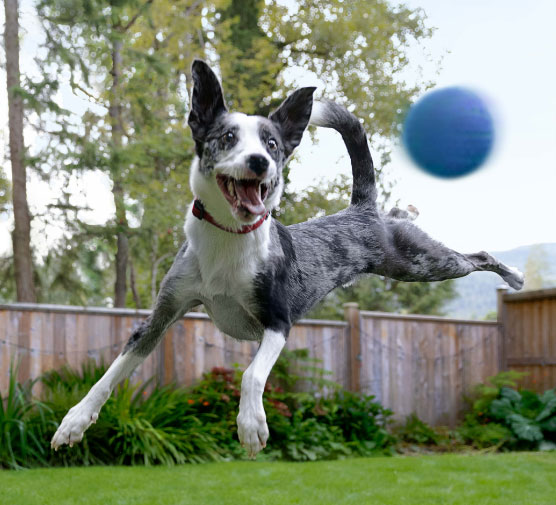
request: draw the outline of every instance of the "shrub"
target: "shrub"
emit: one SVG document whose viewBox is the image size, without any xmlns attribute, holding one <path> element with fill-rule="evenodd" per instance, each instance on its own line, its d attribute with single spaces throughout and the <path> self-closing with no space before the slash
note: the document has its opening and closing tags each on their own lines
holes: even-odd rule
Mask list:
<svg viewBox="0 0 556 505">
<path fill-rule="evenodd" d="M 196 463 L 232 459 L 241 453 L 239 444 L 232 439 L 229 427 L 229 416 L 223 415 L 222 402 L 215 401 L 215 390 L 219 386 L 221 374 L 213 371 L 192 389 L 169 385 L 162 387 L 152 387 L 152 393 L 147 392 L 152 385 L 151 381 L 141 385 L 132 385 L 127 380 L 117 387 L 104 406 L 97 422 L 88 429 L 81 443 L 70 449 L 64 446 L 56 453 L 52 453 L 51 464 L 75 465 L 104 464 L 136 465 Z M 67 374 L 62 372 L 55 381 L 49 374 L 47 401 L 53 412 L 59 412 L 59 421 L 70 406 L 78 401 L 82 395 L 75 395 L 76 391 L 84 392 L 88 387 L 89 374 L 84 374 L 86 387 L 75 376 L 72 388 L 65 381 Z M 64 390 L 68 393 L 65 397 L 59 393 Z M 58 379 L 64 383 L 59 385 Z"/>
<path fill-rule="evenodd" d="M 412 444 L 425 445 L 437 445 L 440 441 L 440 436 L 435 430 L 422 420 L 414 413 L 407 417 L 405 423 L 397 432 L 398 437 L 404 442 Z"/>
<path fill-rule="evenodd" d="M 475 400 L 471 412 L 467 415 L 464 423 L 459 432 L 463 439 L 478 447 L 485 447 L 493 445 L 514 449 L 543 449 L 556 449 L 556 394 L 554 389 L 539 394 L 532 391 L 516 389 L 516 382 L 522 375 L 515 372 L 505 372 L 489 379 L 490 384 L 483 384 L 477 387 Z"/>
<path fill-rule="evenodd" d="M 338 390 L 328 396 L 319 397 L 306 393 L 286 393 L 270 389 L 265 399 L 270 435 L 269 448 L 277 450 L 277 458 L 295 461 L 302 461 L 320 459 L 333 459 L 356 455 L 369 455 L 379 453 L 392 453 L 394 440 L 386 428 L 392 413 L 375 401 L 374 397 Z M 280 408 L 276 408 L 276 401 L 280 403 Z"/>
<path fill-rule="evenodd" d="M 3 397 L 0 393 L 0 468 L 10 468 L 15 469 L 30 466 L 44 465 L 47 461 L 48 452 L 43 443 L 49 420 L 50 411 L 44 404 L 33 399 L 32 392 L 33 382 L 29 381 L 24 384 L 20 384 L 16 381 L 17 369 L 12 363 L 9 372 L 9 380 L 7 393 Z"/>
<path fill-rule="evenodd" d="M 66 367 L 46 373 L 42 376 L 43 402 L 32 399 L 31 384 L 19 385 L 11 371 L 9 391 L 0 411 L 0 466 L 12 468 L 47 465 L 140 464 L 177 464 L 246 458 L 237 438 L 236 418 L 239 407 L 241 372 L 237 369 L 215 368 L 192 387 L 186 388 L 172 384 L 162 387 L 150 381 L 141 385 L 133 385 L 127 380 L 118 386 L 104 406 L 97 422 L 86 431 L 82 441 L 71 448 L 63 445 L 58 452 L 50 451 L 49 442 L 60 421 L 70 408 L 79 401 L 106 370 L 106 366 L 87 362 L 79 372 Z M 284 459 L 298 461 L 330 459 L 392 451 L 394 439 L 386 429 L 391 413 L 371 397 L 348 392 L 323 377 L 327 374 L 304 352 L 285 353 L 274 375 L 265 388 L 264 403 L 271 436 L 268 447 L 261 455 L 262 459 Z M 301 381 L 313 381 L 320 391 L 316 394 L 298 391 Z M 300 375 L 288 374 L 288 369 L 294 367 Z"/>
</svg>

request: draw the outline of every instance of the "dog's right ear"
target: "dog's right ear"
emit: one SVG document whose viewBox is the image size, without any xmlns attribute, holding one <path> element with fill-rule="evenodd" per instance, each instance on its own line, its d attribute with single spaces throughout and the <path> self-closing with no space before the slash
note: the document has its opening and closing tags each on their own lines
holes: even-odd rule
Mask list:
<svg viewBox="0 0 556 505">
<path fill-rule="evenodd" d="M 191 101 L 191 107 L 188 119 L 188 123 L 192 131 L 193 138 L 196 144 L 197 152 L 199 156 L 207 131 L 219 114 L 227 111 L 224 101 L 222 88 L 216 76 L 209 66 L 203 60 L 195 59 L 192 65 L 192 75 L 194 83 Z"/>
</svg>

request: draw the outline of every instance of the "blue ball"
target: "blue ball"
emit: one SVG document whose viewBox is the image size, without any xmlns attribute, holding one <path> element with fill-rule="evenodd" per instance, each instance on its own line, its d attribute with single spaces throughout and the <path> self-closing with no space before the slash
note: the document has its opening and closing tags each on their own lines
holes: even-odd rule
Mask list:
<svg viewBox="0 0 556 505">
<path fill-rule="evenodd" d="M 429 92 L 411 107 L 403 125 L 402 141 L 414 162 L 425 171 L 433 175 L 445 178 L 454 178 L 469 174 L 481 166 L 486 160 L 492 149 L 494 141 L 494 122 L 486 104 L 476 92 L 460 87 L 450 87 Z"/>
</svg>

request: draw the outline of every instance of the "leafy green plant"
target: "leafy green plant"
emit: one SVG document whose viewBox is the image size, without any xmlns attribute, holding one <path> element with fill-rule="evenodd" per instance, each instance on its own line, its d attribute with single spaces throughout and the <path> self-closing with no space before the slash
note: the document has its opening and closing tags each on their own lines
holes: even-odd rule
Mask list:
<svg viewBox="0 0 556 505">
<path fill-rule="evenodd" d="M 98 421 L 87 430 L 81 443 L 71 448 L 63 447 L 56 453 L 52 453 L 51 464 L 73 465 L 78 464 L 121 464 L 128 465 L 177 464 L 232 459 L 242 453 L 238 443 L 234 442 L 228 421 L 222 418 L 214 401 L 217 387 L 209 387 L 220 382 L 221 372 L 213 371 L 193 388 L 183 388 L 172 384 L 162 387 L 153 386 L 152 381 L 139 385 L 133 385 L 127 380 L 118 386 L 103 408 Z M 78 401 L 97 372 L 91 374 L 91 365 L 85 365 L 82 375 L 71 371 L 72 382 L 66 382 L 68 372 L 47 375 L 49 398 L 53 411 L 62 413 L 58 420 L 63 416 L 68 405 Z"/>
<path fill-rule="evenodd" d="M 310 357 L 308 348 L 302 348 L 293 350 L 283 349 L 279 357 L 272 370 L 269 381 L 273 384 L 288 392 L 301 391 L 319 391 L 340 389 L 340 385 L 326 377 L 332 373 L 322 367 L 322 360 Z"/>
<path fill-rule="evenodd" d="M 440 441 L 440 436 L 428 424 L 423 421 L 414 413 L 407 417 L 405 423 L 397 432 L 398 437 L 403 441 L 411 444 L 428 445 L 437 445 Z"/>
<path fill-rule="evenodd" d="M 160 386 L 151 381 L 134 386 L 127 380 L 119 385 L 103 407 L 99 420 L 87 430 L 82 441 L 71 448 L 64 446 L 56 452 L 50 450 L 49 441 L 66 411 L 79 401 L 106 370 L 104 364 L 97 365 L 92 361 L 84 364 L 79 371 L 67 367 L 46 373 L 41 379 L 43 402 L 36 401 L 31 394 L 32 383 L 21 385 L 15 379 L 15 371 L 11 371 L 9 389 L 0 411 L 0 465 L 11 468 L 38 466 L 65 466 L 106 464 L 135 465 L 176 464 L 241 459 L 247 457 L 238 440 L 236 421 L 239 405 L 242 372 L 238 369 L 215 368 L 192 387 L 186 388 L 172 384 Z M 261 455 L 261 459 L 279 459 L 305 461 L 392 452 L 395 440 L 386 428 L 392 412 L 382 407 L 373 397 L 341 390 L 338 385 L 325 379 L 326 374 L 306 352 L 296 351 L 286 355 L 265 388 L 264 405 L 271 434 L 268 447 Z M 299 384 L 306 380 L 314 380 L 318 393 L 304 392 Z"/>
<path fill-rule="evenodd" d="M 4 467 L 13 469 L 47 463 L 47 452 L 43 443 L 43 435 L 47 430 L 49 409 L 42 403 L 32 399 L 32 388 L 34 383 L 30 381 L 20 385 L 16 379 L 18 367 L 12 363 L 9 370 L 8 391 L 3 397 L 0 393 L 0 468 Z"/>
<path fill-rule="evenodd" d="M 505 372 L 489 379 L 490 385 L 484 384 L 477 387 L 476 392 L 477 396 L 473 404 L 471 413 L 467 415 L 464 423 L 459 432 L 464 439 L 479 447 L 495 445 L 518 449 L 550 449 L 556 441 L 556 394 L 554 389 L 539 394 L 532 391 L 516 389 L 516 382 L 522 375 L 515 372 Z"/>
<path fill-rule="evenodd" d="M 503 425 L 498 423 L 490 422 L 483 424 L 479 422 L 472 416 L 466 416 L 464 423 L 457 429 L 456 433 L 463 443 L 471 444 L 475 449 L 497 448 L 501 447 L 508 443 L 512 438 L 512 434 L 510 429 Z"/>
</svg>

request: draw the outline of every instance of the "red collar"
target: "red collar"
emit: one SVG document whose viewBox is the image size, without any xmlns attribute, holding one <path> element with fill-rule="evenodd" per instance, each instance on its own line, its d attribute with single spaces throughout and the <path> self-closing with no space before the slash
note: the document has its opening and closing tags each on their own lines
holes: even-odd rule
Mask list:
<svg viewBox="0 0 556 505">
<path fill-rule="evenodd" d="M 200 220 L 205 220 L 221 230 L 236 234 L 245 234 L 255 230 L 261 226 L 270 215 L 270 210 L 256 222 L 252 224 L 245 225 L 238 229 L 234 229 L 226 227 L 218 223 L 205 209 L 200 200 L 195 199 L 192 209 L 192 214 Z"/>
</svg>

